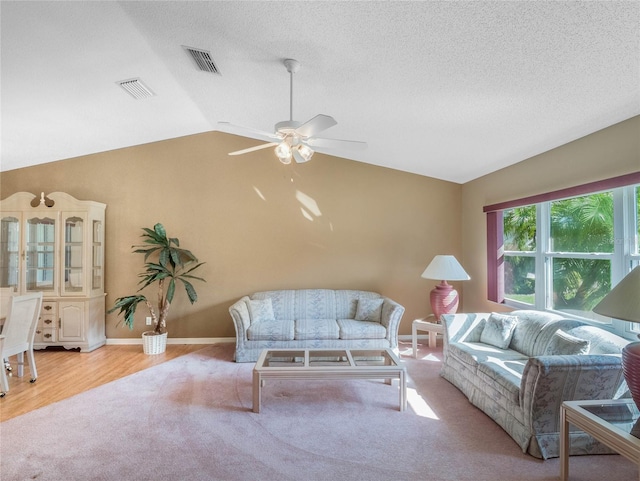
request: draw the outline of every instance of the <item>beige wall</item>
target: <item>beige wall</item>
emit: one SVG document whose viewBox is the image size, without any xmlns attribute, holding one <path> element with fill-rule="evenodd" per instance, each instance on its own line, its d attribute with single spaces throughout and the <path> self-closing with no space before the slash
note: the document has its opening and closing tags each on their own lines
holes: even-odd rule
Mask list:
<svg viewBox="0 0 640 481">
<path fill-rule="evenodd" d="M 640 171 L 640 116 L 628 120 L 466 184 L 462 188 L 462 227 L 463 264 L 473 280 L 463 283 L 463 309 L 468 312 L 481 311 L 504 310 L 503 306 L 487 301 L 486 264 L 486 227 L 483 206 L 520 198 L 626 174 Z"/>
<path fill-rule="evenodd" d="M 207 264 L 200 272 L 208 283 L 196 285 L 200 300 L 192 307 L 180 292 L 170 312 L 169 329 L 171 337 L 230 337 L 235 335 L 227 307 L 241 296 L 259 290 L 286 288 L 346 288 L 375 290 L 394 299 L 407 307 L 399 333 L 409 334 L 411 320 L 429 313 L 428 292 L 436 282 L 419 278 L 434 254 L 448 253 L 461 257 L 461 185 L 318 154 L 308 164 L 282 166 L 270 149 L 246 156 L 228 157 L 227 152 L 255 145 L 255 141 L 215 132 L 144 145 L 2 173 L 0 178 L 1 198 L 18 191 L 41 192 L 64 191 L 77 198 L 106 202 L 106 274 L 107 306 L 111 306 L 116 297 L 134 292 L 143 260 L 131 252 L 131 246 L 139 241 L 141 229 L 162 221 L 168 232 Z M 137 337 L 144 327 L 140 321 L 133 333 L 118 324 L 114 313 L 107 318 L 107 338 Z"/>
</svg>

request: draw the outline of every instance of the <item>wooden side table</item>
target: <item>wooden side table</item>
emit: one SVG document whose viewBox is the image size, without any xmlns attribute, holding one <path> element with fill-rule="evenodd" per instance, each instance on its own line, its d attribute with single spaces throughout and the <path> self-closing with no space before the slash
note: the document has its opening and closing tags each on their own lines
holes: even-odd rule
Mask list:
<svg viewBox="0 0 640 481">
<path fill-rule="evenodd" d="M 443 325 L 439 323 L 425 321 L 429 318 L 435 318 L 432 314 L 426 318 L 417 319 L 412 322 L 412 345 L 413 357 L 417 359 L 417 331 L 427 331 L 429 335 L 428 340 L 428 346 L 431 348 L 436 346 L 437 340 L 437 334 L 443 334 Z"/>
<path fill-rule="evenodd" d="M 569 476 L 569 466 L 570 444 L 569 428 L 570 424 L 590 435 L 633 462 L 640 466 L 640 439 L 634 435 L 636 428 L 636 423 L 640 417 L 640 413 L 633 400 L 629 399 L 605 400 L 563 401 L 560 411 L 561 423 L 560 446 L 560 481 L 567 481 Z M 603 479 L 606 477 L 603 472 Z"/>
</svg>

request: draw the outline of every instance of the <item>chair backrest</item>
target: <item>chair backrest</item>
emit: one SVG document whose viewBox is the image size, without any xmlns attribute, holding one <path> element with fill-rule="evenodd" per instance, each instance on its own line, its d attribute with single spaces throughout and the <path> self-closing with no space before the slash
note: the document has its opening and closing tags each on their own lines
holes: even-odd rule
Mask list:
<svg viewBox="0 0 640 481">
<path fill-rule="evenodd" d="M 2 347 L 2 356 L 10 356 L 22 352 L 27 351 L 33 343 L 38 320 L 40 315 L 43 293 L 39 292 L 18 296 L 12 297 L 7 317 L 2 330 L 2 335 L 4 339 Z"/>
<path fill-rule="evenodd" d="M 12 297 L 14 296 L 15 292 L 13 288 L 0 288 L 0 319 L 6 319 L 9 309 Z"/>
</svg>

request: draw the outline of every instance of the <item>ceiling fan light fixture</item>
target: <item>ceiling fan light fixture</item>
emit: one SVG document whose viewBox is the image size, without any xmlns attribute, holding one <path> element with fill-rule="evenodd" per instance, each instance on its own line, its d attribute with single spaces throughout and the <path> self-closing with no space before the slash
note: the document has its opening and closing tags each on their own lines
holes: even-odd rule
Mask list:
<svg viewBox="0 0 640 481">
<path fill-rule="evenodd" d="M 342 147 L 359 148 L 366 148 L 366 143 L 362 142 L 332 139 L 317 138 L 317 134 L 337 124 L 333 117 L 323 114 L 319 114 L 303 123 L 293 120 L 293 74 L 299 70 L 301 64 L 293 59 L 285 59 L 284 64 L 290 75 L 290 98 L 289 109 L 290 113 L 289 120 L 276 123 L 274 133 L 268 133 L 244 128 L 249 137 L 262 140 L 267 143 L 261 145 L 244 149 L 229 153 L 229 155 L 239 155 L 275 146 L 274 150 L 281 163 L 290 164 L 293 158 L 296 163 L 308 162 L 314 154 L 314 149 L 310 145 L 320 150 L 327 149 L 338 149 Z M 223 127 L 222 132 L 236 133 L 228 130 L 231 124 L 222 121 L 217 124 Z"/>
<path fill-rule="evenodd" d="M 293 155 L 297 163 L 303 163 L 308 161 L 313 157 L 314 152 L 311 148 L 303 144 L 299 144 L 301 145 L 296 146 L 293 151 Z"/>
<path fill-rule="evenodd" d="M 274 148 L 275 152 L 280 161 L 284 164 L 290 164 L 291 162 L 292 153 L 291 148 L 287 142 L 283 141 Z"/>
</svg>

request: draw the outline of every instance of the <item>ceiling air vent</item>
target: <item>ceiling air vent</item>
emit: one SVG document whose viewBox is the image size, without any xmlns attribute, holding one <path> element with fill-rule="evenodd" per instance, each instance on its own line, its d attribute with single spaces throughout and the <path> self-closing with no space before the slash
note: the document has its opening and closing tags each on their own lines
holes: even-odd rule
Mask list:
<svg viewBox="0 0 640 481">
<path fill-rule="evenodd" d="M 192 48 L 193 47 L 182 46 L 191 56 L 196 63 L 199 70 L 220 75 L 220 72 L 211 57 L 210 52 L 204 50 Z"/>
<path fill-rule="evenodd" d="M 133 97 L 136 99 L 142 99 L 150 97 L 155 96 L 154 92 L 152 91 L 145 85 L 142 82 L 139 78 L 135 78 L 117 82 L 118 86 L 119 85 Z"/>
</svg>

